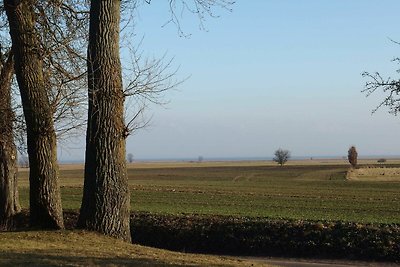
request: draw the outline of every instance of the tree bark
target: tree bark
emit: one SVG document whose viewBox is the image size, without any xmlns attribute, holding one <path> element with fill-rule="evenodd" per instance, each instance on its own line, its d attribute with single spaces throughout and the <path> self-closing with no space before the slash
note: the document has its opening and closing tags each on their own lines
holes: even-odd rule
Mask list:
<svg viewBox="0 0 400 267">
<path fill-rule="evenodd" d="M 17 182 L 17 154 L 13 134 L 13 125 L 15 117 L 11 103 L 11 83 L 14 72 L 13 65 L 13 57 L 11 52 L 9 52 L 6 61 L 0 63 L 0 144 L 0 230 L 9 230 L 13 225 L 13 218 L 20 210 Z"/>
<path fill-rule="evenodd" d="M 91 0 L 88 54 L 88 91 L 89 103 L 86 145 L 85 173 L 83 198 L 78 223 L 78 227 L 96 231 L 127 241 L 131 240 L 130 232 L 129 211 L 130 200 L 125 158 L 125 141 L 126 135 L 124 121 L 124 98 L 119 50 L 120 0 Z"/>
<path fill-rule="evenodd" d="M 56 141 L 52 112 L 47 94 L 47 90 L 43 74 L 43 64 L 40 46 L 38 36 L 35 29 L 35 14 L 33 9 L 34 1 L 30 0 L 4 0 L 7 15 L 10 29 L 10 34 L 12 41 L 12 50 L 14 55 L 15 65 L 15 71 L 21 95 L 23 108 L 27 129 L 27 142 L 30 170 L 29 178 L 30 182 L 30 220 L 31 226 L 36 227 L 54 229 L 60 229 L 64 227 L 58 176 L 58 171 Z"/>
</svg>

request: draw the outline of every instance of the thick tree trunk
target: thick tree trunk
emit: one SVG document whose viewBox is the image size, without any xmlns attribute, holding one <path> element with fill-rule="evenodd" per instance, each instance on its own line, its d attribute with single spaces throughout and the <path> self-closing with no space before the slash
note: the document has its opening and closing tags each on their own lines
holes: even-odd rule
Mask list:
<svg viewBox="0 0 400 267">
<path fill-rule="evenodd" d="M 13 66 L 13 60 L 12 53 L 9 53 L 6 62 L 0 62 L 0 230 L 9 230 L 13 224 L 13 218 L 20 210 L 17 182 L 17 158 L 16 147 L 14 142 L 13 133 L 14 113 L 11 104 L 11 82 L 14 71 Z"/>
<path fill-rule="evenodd" d="M 124 111 L 124 97 L 122 85 L 121 65 L 119 55 L 119 44 L 120 0 L 91 0 L 88 56 L 89 106 L 86 146 L 85 176 L 83 199 L 78 223 L 78 227 L 96 231 L 125 240 L 130 242 L 129 208 L 130 200 L 125 159 L 125 138 Z"/>
<path fill-rule="evenodd" d="M 27 141 L 30 170 L 29 178 L 30 182 L 30 218 L 31 226 L 35 227 L 55 229 L 64 228 L 62 212 L 60 192 L 58 177 L 58 171 L 56 141 L 52 112 L 47 94 L 43 73 L 43 63 L 41 58 L 40 49 L 38 38 L 35 28 L 35 15 L 33 9 L 34 1 L 28 0 L 4 0 L 6 10 L 9 23 L 13 51 L 15 63 L 15 71 L 21 95 L 24 114 L 27 127 Z"/>
</svg>

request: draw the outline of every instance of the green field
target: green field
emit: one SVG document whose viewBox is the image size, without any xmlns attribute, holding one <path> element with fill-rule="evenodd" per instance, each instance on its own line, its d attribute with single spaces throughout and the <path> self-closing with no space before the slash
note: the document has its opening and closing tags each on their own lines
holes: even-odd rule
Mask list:
<svg viewBox="0 0 400 267">
<path fill-rule="evenodd" d="M 377 182 L 373 181 L 347 181 L 345 177 L 348 166 L 343 164 L 293 164 L 281 167 L 272 164 L 254 163 L 243 163 L 219 164 L 214 163 L 180 164 L 139 164 L 130 166 L 129 171 L 132 210 L 168 214 L 212 214 L 293 219 L 316 220 L 337 220 L 368 223 L 400 223 L 400 181 Z M 81 199 L 83 178 L 83 169 L 77 168 L 65 168 L 61 170 L 62 194 L 64 209 L 79 210 Z M 27 172 L 21 172 L 21 180 L 20 185 L 21 201 L 24 208 L 28 208 L 28 193 Z"/>
</svg>

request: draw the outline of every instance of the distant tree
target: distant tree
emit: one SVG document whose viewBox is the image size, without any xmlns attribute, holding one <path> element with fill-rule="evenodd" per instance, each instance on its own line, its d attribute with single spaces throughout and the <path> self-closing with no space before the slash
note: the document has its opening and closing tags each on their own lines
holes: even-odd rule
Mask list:
<svg viewBox="0 0 400 267">
<path fill-rule="evenodd" d="M 274 154 L 276 156 L 273 159 L 273 160 L 282 166 L 287 162 L 291 155 L 290 156 L 290 151 L 279 148 L 280 149 L 276 150 Z"/>
<path fill-rule="evenodd" d="M 199 156 L 198 159 L 199 164 L 200 163 L 203 162 L 204 159 L 203 156 Z"/>
<path fill-rule="evenodd" d="M 358 154 L 355 146 L 351 146 L 348 151 L 348 157 L 349 163 L 353 166 L 351 167 L 356 167 L 357 165 L 357 160 Z"/>
<path fill-rule="evenodd" d="M 381 158 L 376 161 L 379 163 L 385 163 L 387 160 L 385 158 Z"/>
<path fill-rule="evenodd" d="M 130 152 L 127 156 L 127 159 L 129 163 L 132 163 L 134 160 L 134 155 L 131 153 Z"/>
</svg>

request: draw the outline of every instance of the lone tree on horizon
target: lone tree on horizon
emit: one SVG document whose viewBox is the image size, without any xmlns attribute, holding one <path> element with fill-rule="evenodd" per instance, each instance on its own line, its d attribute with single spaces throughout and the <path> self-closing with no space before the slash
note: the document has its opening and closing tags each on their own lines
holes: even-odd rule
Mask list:
<svg viewBox="0 0 400 267">
<path fill-rule="evenodd" d="M 134 155 L 131 153 L 130 153 L 127 155 L 127 159 L 129 163 L 133 163 L 134 159 Z"/>
<path fill-rule="evenodd" d="M 348 158 L 349 162 L 354 169 L 357 165 L 357 160 L 358 154 L 355 146 L 351 146 L 348 151 Z"/>
<path fill-rule="evenodd" d="M 289 150 L 284 150 L 280 148 L 277 150 L 276 150 L 274 154 L 276 156 L 272 160 L 276 162 L 282 166 L 287 162 L 291 155 Z"/>
</svg>

